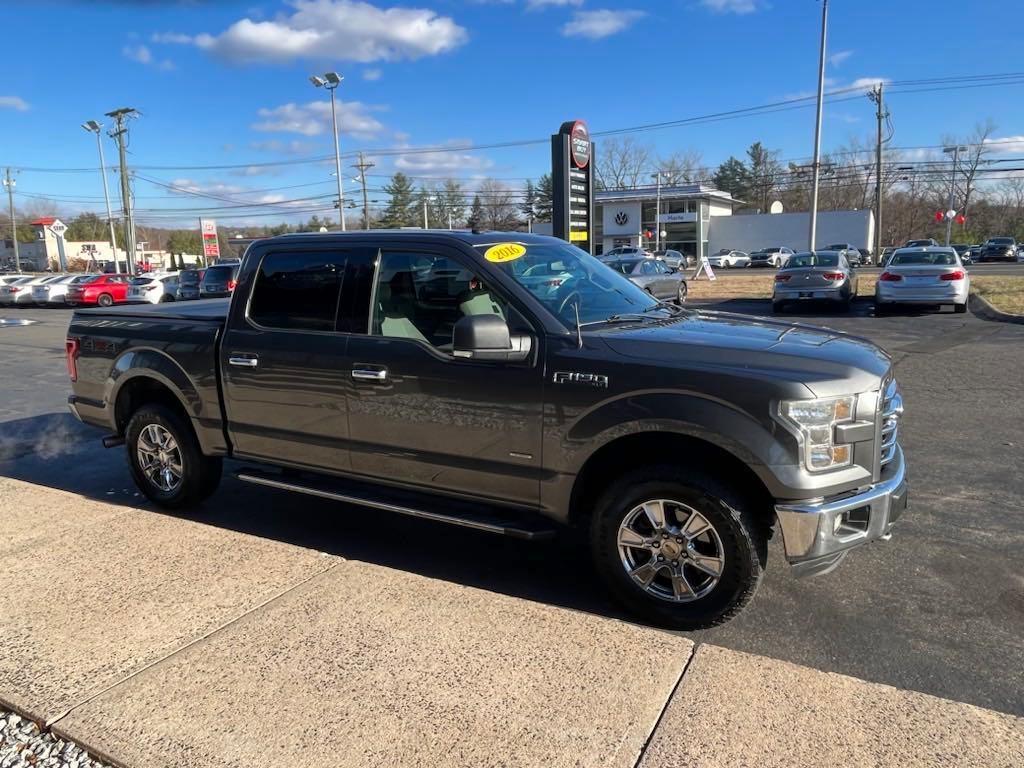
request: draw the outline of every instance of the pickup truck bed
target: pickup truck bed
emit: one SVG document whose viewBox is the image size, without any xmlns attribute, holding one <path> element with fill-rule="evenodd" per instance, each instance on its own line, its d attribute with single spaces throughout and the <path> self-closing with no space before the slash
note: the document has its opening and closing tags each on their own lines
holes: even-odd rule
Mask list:
<svg viewBox="0 0 1024 768">
<path fill-rule="evenodd" d="M 98 316 L 121 318 L 128 316 L 136 316 L 151 320 L 165 319 L 172 320 L 186 320 L 194 322 L 215 322 L 221 325 L 226 320 L 230 299 L 212 299 L 212 300 L 172 302 L 157 304 L 127 304 L 104 308 L 81 309 L 76 312 L 83 318 L 90 318 Z"/>
</svg>

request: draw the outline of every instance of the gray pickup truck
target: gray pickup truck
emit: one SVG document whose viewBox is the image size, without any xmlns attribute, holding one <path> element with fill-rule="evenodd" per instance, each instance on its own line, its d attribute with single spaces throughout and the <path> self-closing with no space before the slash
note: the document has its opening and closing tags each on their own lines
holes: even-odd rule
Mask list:
<svg viewBox="0 0 1024 768">
<path fill-rule="evenodd" d="M 131 473 L 142 492 L 157 505 L 178 510 L 196 505 L 215 491 L 227 458 L 236 477 L 246 482 L 513 536 L 541 539 L 563 529 L 581 533 L 601 578 L 621 605 L 650 622 L 686 630 L 714 625 L 736 614 L 754 594 L 765 568 L 768 539 L 778 528 L 791 569 L 802 574 L 828 572 L 856 546 L 888 537 L 907 500 L 904 457 L 897 437 L 902 404 L 889 356 L 866 340 L 837 332 L 758 318 L 693 310 L 658 301 L 597 259 L 558 239 L 517 233 L 371 231 L 282 236 L 253 243 L 243 259 L 232 298 L 75 311 L 66 340 L 73 413 L 106 431 L 105 446 L 126 444 Z"/>
</svg>

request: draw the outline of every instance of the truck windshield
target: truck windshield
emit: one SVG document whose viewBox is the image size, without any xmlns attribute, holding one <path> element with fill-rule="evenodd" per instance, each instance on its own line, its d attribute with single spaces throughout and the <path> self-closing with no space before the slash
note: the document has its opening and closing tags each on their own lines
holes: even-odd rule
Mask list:
<svg viewBox="0 0 1024 768">
<path fill-rule="evenodd" d="M 581 324 L 604 321 L 611 317 L 650 311 L 662 307 L 652 296 L 622 275 L 575 246 L 557 243 L 496 243 L 476 246 L 486 259 L 494 262 L 542 303 L 570 329 L 575 328 L 577 306 Z M 502 261 L 488 257 L 488 252 L 495 253 L 492 249 L 513 244 L 508 253 L 517 254 Z M 668 314 L 672 311 L 666 307 L 664 311 Z"/>
</svg>

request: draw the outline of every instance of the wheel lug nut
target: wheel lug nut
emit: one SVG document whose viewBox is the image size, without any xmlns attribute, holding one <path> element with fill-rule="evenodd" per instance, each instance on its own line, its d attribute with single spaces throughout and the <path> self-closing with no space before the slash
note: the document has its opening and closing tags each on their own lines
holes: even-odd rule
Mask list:
<svg viewBox="0 0 1024 768">
<path fill-rule="evenodd" d="M 658 561 L 664 561 L 664 557 L 660 555 L 657 558 Z"/>
</svg>

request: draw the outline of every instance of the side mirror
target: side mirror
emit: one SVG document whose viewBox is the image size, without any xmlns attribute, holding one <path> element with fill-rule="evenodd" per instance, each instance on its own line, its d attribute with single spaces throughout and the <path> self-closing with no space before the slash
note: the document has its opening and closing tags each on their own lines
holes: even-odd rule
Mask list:
<svg viewBox="0 0 1024 768">
<path fill-rule="evenodd" d="M 528 358 L 532 349 L 532 338 L 528 335 L 512 335 L 505 320 L 496 314 L 464 316 L 456 322 L 453 332 L 453 353 L 455 357 L 478 360 L 503 361 L 522 361 Z"/>
</svg>

